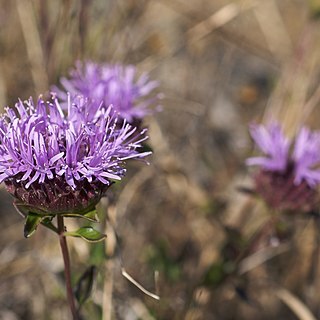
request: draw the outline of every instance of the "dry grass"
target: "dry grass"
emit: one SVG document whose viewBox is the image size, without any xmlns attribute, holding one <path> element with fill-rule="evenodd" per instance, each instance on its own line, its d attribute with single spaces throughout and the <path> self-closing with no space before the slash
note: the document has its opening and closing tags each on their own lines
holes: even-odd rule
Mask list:
<svg viewBox="0 0 320 320">
<path fill-rule="evenodd" d="M 154 154 L 149 167 L 133 164 L 125 181 L 114 189 L 108 213 L 109 242 L 107 248 L 108 260 L 102 263 L 93 252 L 93 245 L 88 245 L 77 239 L 70 241 L 74 274 L 76 280 L 90 262 L 97 262 L 98 273 L 92 297 L 83 308 L 83 319 L 121 319 L 300 319 L 305 320 L 319 318 L 319 273 L 316 267 L 318 258 L 314 253 L 316 233 L 312 222 L 303 217 L 286 217 L 288 233 L 280 247 L 271 249 L 268 229 L 251 247 L 247 247 L 250 239 L 258 234 L 270 216 L 266 208 L 250 196 L 236 191 L 239 185 L 249 186 L 251 182 L 243 165 L 244 159 L 252 151 L 246 125 L 251 121 L 275 117 L 283 121 L 289 134 L 293 134 L 303 122 L 319 129 L 319 21 L 312 17 L 317 11 L 317 3 L 299 0 L 242 1 L 178 0 L 67 0 L 63 1 L 23 0 L 10 1 L 0 0 L 0 106 L 12 105 L 19 98 L 36 97 L 65 74 L 76 59 L 132 63 L 161 81 L 165 97 L 162 112 L 147 120 Z M 30 240 L 23 239 L 23 222 L 11 205 L 11 199 L 1 189 L 0 278 L 0 319 L 69 319 L 69 312 L 65 303 L 61 260 L 57 239 L 41 228 Z M 144 294 L 121 275 L 121 266 L 146 289 L 160 295 L 160 302 Z M 154 271 L 159 271 L 158 281 L 154 279 Z"/>
</svg>

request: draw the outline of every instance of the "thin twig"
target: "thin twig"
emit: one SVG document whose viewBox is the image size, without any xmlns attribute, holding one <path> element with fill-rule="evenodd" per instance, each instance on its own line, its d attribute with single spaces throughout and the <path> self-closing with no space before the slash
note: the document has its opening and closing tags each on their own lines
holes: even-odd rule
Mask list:
<svg viewBox="0 0 320 320">
<path fill-rule="evenodd" d="M 106 320 L 111 320 L 112 318 L 112 300 L 114 284 L 114 260 L 109 258 L 108 257 L 105 263 L 105 276 L 103 294 L 103 319 Z"/>
<path fill-rule="evenodd" d="M 188 34 L 191 39 L 195 40 L 195 39 L 199 40 L 206 36 L 212 32 L 216 29 L 220 28 L 234 19 L 244 12 L 250 10 L 256 6 L 257 2 L 254 1 L 248 5 L 242 5 L 235 3 L 230 3 L 224 6 L 213 14 L 208 18 L 200 22 L 187 31 Z"/>
<path fill-rule="evenodd" d="M 102 306 L 103 318 L 105 320 L 112 320 L 112 311 L 114 282 L 114 261 L 113 257 L 116 246 L 116 241 L 114 231 L 112 225 L 108 221 L 104 221 L 105 226 L 104 230 L 108 236 L 105 241 L 106 241 L 106 248 L 107 258 L 105 262 L 104 288 L 103 291 L 103 302 Z M 108 215 L 112 209 L 108 207 Z"/>
<path fill-rule="evenodd" d="M 249 256 L 242 260 L 239 266 L 238 273 L 242 275 L 243 274 L 248 272 L 269 260 L 276 256 L 288 251 L 290 247 L 286 244 L 282 244 L 275 248 L 273 247 L 269 247 L 261 250 Z"/>
<path fill-rule="evenodd" d="M 64 225 L 63 216 L 59 215 L 57 215 L 58 228 L 59 234 L 60 245 L 63 257 L 64 263 L 64 268 L 66 287 L 67 296 L 68 302 L 73 318 L 73 320 L 79 320 L 79 319 L 75 304 L 73 292 L 71 284 L 71 280 L 70 261 L 66 238 L 64 235 L 65 229 Z"/>
<path fill-rule="evenodd" d="M 46 91 L 48 87 L 48 79 L 44 59 L 39 31 L 37 28 L 36 20 L 33 8 L 31 2 L 26 0 L 20 1 L 17 0 L 16 3 L 18 14 L 20 20 L 22 31 L 24 38 L 27 52 L 31 68 L 32 79 L 34 83 L 37 95 L 41 93 Z"/>
<path fill-rule="evenodd" d="M 301 320 L 317 320 L 305 304 L 299 299 L 295 296 L 289 291 L 283 288 L 279 288 L 275 293 L 282 302 L 288 306 L 297 317 Z"/>
<path fill-rule="evenodd" d="M 121 271 L 122 275 L 133 284 L 144 293 L 149 296 L 156 300 L 160 300 L 160 297 L 158 295 L 154 294 L 147 290 L 140 284 L 127 273 L 126 271 L 122 266 Z"/>
<path fill-rule="evenodd" d="M 264 1 L 259 3 L 259 6 L 253 7 L 253 11 L 266 41 L 266 43 L 271 53 L 275 56 L 276 60 L 286 58 L 293 51 L 291 40 L 276 1 L 274 0 Z"/>
<path fill-rule="evenodd" d="M 320 100 L 320 88 L 319 86 L 311 97 L 306 103 L 303 108 L 304 112 L 303 115 L 303 119 L 302 123 L 304 123 L 307 119 L 318 104 L 319 104 Z"/>
<path fill-rule="evenodd" d="M 112 320 L 112 299 L 114 280 L 114 261 L 112 258 L 114 255 L 117 247 L 115 227 L 117 215 L 117 210 L 113 207 L 108 208 L 109 223 L 106 223 L 106 233 L 108 236 L 106 245 L 108 258 L 107 258 L 105 266 L 105 278 L 103 300 L 103 320 Z M 129 275 L 123 267 L 121 267 L 121 272 L 124 277 L 132 283 L 144 293 L 149 296 L 159 301 L 160 297 L 159 296 L 150 292 L 144 288 L 135 280 Z M 159 290 L 158 285 L 158 272 L 155 272 L 155 278 L 156 292 L 158 293 Z M 122 266 L 121 254 L 119 258 L 121 266 Z M 110 215 L 113 215 L 112 219 L 110 219 Z"/>
<path fill-rule="evenodd" d="M 4 74 L 2 65 L 0 65 L 0 104 L 1 106 L 5 106 L 6 104 L 6 93 L 7 95 L 6 80 Z M 1 109 L 1 112 L 3 112 L 3 109 Z"/>
</svg>

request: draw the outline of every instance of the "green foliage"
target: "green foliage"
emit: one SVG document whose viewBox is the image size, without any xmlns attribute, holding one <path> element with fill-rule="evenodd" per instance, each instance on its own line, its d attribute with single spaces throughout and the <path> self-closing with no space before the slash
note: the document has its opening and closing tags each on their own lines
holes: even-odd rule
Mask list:
<svg viewBox="0 0 320 320">
<path fill-rule="evenodd" d="M 220 285 L 231 275 L 233 275 L 237 268 L 239 258 L 245 249 L 247 244 L 247 242 L 243 237 L 241 233 L 237 230 L 232 228 L 225 227 L 226 236 L 226 241 L 222 246 L 220 250 L 221 251 L 220 260 L 210 265 L 204 275 L 203 282 L 204 285 L 209 286 L 216 287 Z"/>
<path fill-rule="evenodd" d="M 35 232 L 39 224 L 41 224 L 47 228 L 58 234 L 58 229 L 53 225 L 52 220 L 56 215 L 50 215 L 44 212 L 34 212 L 30 211 L 28 207 L 23 205 L 15 204 L 17 209 L 26 219 L 24 230 L 24 236 L 27 238 L 31 237 Z M 92 226 L 86 226 L 88 227 L 83 227 L 78 230 L 74 232 L 69 232 L 65 235 L 73 236 L 77 236 L 82 238 L 90 242 L 95 242 L 103 240 L 106 237 L 91 227 Z M 90 221 L 98 222 L 97 212 L 95 209 L 83 215 L 77 214 L 64 214 L 61 216 L 68 217 L 74 217 L 83 218 Z"/>
<path fill-rule="evenodd" d="M 231 261 L 219 261 L 217 262 L 212 264 L 208 269 L 204 276 L 203 284 L 207 286 L 211 286 L 216 287 L 222 284 L 227 278 L 230 275 L 236 270 L 236 263 Z"/>
<path fill-rule="evenodd" d="M 99 222 L 98 216 L 97 215 L 97 211 L 95 207 L 94 209 L 86 213 L 82 214 L 75 213 L 71 213 L 63 214 L 64 217 L 68 217 L 83 218 L 89 221 L 94 222 Z"/>
<path fill-rule="evenodd" d="M 224 200 L 222 199 L 218 199 L 210 199 L 205 203 L 203 204 L 202 211 L 205 215 L 217 216 L 221 214 L 225 209 L 226 208 L 226 204 Z"/>
<path fill-rule="evenodd" d="M 37 228 L 39 224 L 41 224 L 53 231 L 57 233 L 59 233 L 57 229 L 52 223 L 53 216 L 44 216 L 36 213 L 30 212 L 25 215 L 26 221 L 24 227 L 24 235 L 27 239 L 28 238 L 33 235 Z"/>
<path fill-rule="evenodd" d="M 34 234 L 43 217 L 36 214 L 30 213 L 29 213 L 26 218 L 26 220 L 24 228 L 24 236 L 27 238 Z"/>
<path fill-rule="evenodd" d="M 58 229 L 53 225 L 52 221 L 53 217 L 45 217 L 41 220 L 41 224 L 51 230 L 55 232 L 56 233 L 58 233 Z"/>
<path fill-rule="evenodd" d="M 320 17 L 320 1 L 318 0 L 309 0 L 309 4 L 312 16 L 315 19 L 319 19 Z"/>
<path fill-rule="evenodd" d="M 90 297 L 96 273 L 96 267 L 94 266 L 90 266 L 81 276 L 78 281 L 76 285 L 74 290 L 74 294 L 79 304 L 79 309 L 83 303 Z"/>
<path fill-rule="evenodd" d="M 157 245 L 151 245 L 148 250 L 148 261 L 152 268 L 159 271 L 166 276 L 167 279 L 171 281 L 179 281 L 181 274 L 181 270 L 180 266 L 177 261 L 176 261 L 169 256 L 166 244 L 162 241 Z"/>
<path fill-rule="evenodd" d="M 65 236 L 80 237 L 85 240 L 89 242 L 97 242 L 101 241 L 105 239 L 106 235 L 103 234 L 96 230 L 91 226 L 84 226 L 75 231 L 69 231 L 64 233 Z"/>
<path fill-rule="evenodd" d="M 226 276 L 226 274 L 224 270 L 224 266 L 223 263 L 219 262 L 211 265 L 207 271 L 204 278 L 204 285 L 213 286 L 217 286 L 222 283 Z"/>
<path fill-rule="evenodd" d="M 105 249 L 105 244 L 103 241 L 92 244 L 90 247 L 90 253 L 89 262 L 92 264 L 96 265 L 100 265 L 104 262 L 106 258 Z"/>
</svg>

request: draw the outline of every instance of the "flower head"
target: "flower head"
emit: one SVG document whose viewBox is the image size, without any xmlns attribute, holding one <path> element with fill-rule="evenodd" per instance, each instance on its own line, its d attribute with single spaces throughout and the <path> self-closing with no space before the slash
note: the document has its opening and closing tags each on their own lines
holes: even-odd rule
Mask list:
<svg viewBox="0 0 320 320">
<path fill-rule="evenodd" d="M 310 187 L 314 187 L 320 183 L 320 169 L 317 169 L 317 165 L 320 165 L 320 132 L 311 132 L 307 127 L 302 127 L 296 137 L 292 154 L 289 153 L 291 145 L 290 141 L 285 137 L 279 124 L 277 123 L 272 123 L 267 126 L 253 124 L 250 128 L 250 132 L 253 139 L 262 152 L 267 156 L 248 158 L 245 163 L 250 166 L 255 165 L 260 166 L 263 170 L 271 172 L 280 172 L 284 173 L 292 169 L 294 176 L 294 182 L 297 186 L 304 180 Z"/>
<path fill-rule="evenodd" d="M 262 125 L 251 125 L 250 132 L 253 139 L 259 148 L 266 155 L 261 157 L 255 157 L 247 159 L 246 164 L 260 166 L 261 170 L 255 175 L 255 191 L 265 199 L 268 204 L 275 208 L 282 209 L 309 211 L 312 210 L 319 201 L 315 188 L 320 184 L 320 170 L 316 167 L 320 165 L 320 132 L 312 132 L 303 126 L 292 143 L 285 137 L 279 124 L 275 123 L 271 123 L 266 127 Z M 291 153 L 289 149 L 293 149 Z"/>
<path fill-rule="evenodd" d="M 304 179 L 310 187 L 314 187 L 320 183 L 320 169 L 316 167 L 320 165 L 320 132 L 311 132 L 307 127 L 303 127 L 298 134 L 296 138 L 295 144 L 292 156 L 292 160 L 295 165 L 295 184 L 300 184 Z"/>
<path fill-rule="evenodd" d="M 249 165 L 256 165 L 261 166 L 264 170 L 278 171 L 282 171 L 286 170 L 287 165 L 288 161 L 288 154 L 290 145 L 289 140 L 285 137 L 279 124 L 272 123 L 266 127 L 262 125 L 252 124 L 250 127 L 250 133 L 255 142 L 262 152 L 264 152 L 266 156 L 262 157 L 256 157 L 247 159 L 246 164 Z"/>
<path fill-rule="evenodd" d="M 147 138 L 144 132 L 136 133 L 136 128 L 125 122 L 119 127 L 116 115 L 112 108 L 98 107 L 90 120 L 86 119 L 81 111 L 83 107 L 88 107 L 89 102 L 81 96 L 72 99 L 68 95 L 68 112 L 64 114 L 59 103 L 55 98 L 50 102 L 45 102 L 40 98 L 35 106 L 31 98 L 25 102 L 19 101 L 16 105 L 16 110 L 8 108 L 0 120 L 0 181 L 5 183 L 9 192 L 22 204 L 30 206 L 37 212 L 48 212 L 54 214 L 72 212 L 82 212 L 95 205 L 113 181 L 120 180 L 125 174 L 125 160 L 133 158 L 144 158 L 150 152 L 138 152 L 142 142 Z"/>
<path fill-rule="evenodd" d="M 70 79 L 62 78 L 61 83 L 65 90 L 72 95 L 81 95 L 90 99 L 91 103 L 85 111 L 88 116 L 95 113 L 101 103 L 107 106 L 112 104 L 121 117 L 131 123 L 135 120 L 140 120 L 147 115 L 151 113 L 150 105 L 155 103 L 158 98 L 150 97 L 151 92 L 159 85 L 156 81 L 150 81 L 148 75 L 144 73 L 139 78 L 135 67 L 131 65 L 125 66 L 118 64 L 114 65 L 104 64 L 100 65 L 89 61 L 84 63 L 77 61 L 75 69 L 71 70 L 70 75 Z M 54 86 L 53 91 L 57 92 L 58 98 L 65 102 L 67 101 L 67 94 Z"/>
</svg>

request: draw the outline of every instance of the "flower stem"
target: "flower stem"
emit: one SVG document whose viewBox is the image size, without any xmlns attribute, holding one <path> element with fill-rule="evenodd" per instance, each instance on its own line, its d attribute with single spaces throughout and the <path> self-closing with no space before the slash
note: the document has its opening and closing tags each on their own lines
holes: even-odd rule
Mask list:
<svg viewBox="0 0 320 320">
<path fill-rule="evenodd" d="M 71 282 L 70 260 L 69 255 L 66 238 L 64 235 L 65 229 L 64 225 L 63 216 L 59 215 L 57 215 L 58 231 L 59 233 L 60 245 L 63 257 L 64 263 L 64 270 L 66 286 L 67 298 L 68 302 L 73 318 L 73 320 L 79 320 L 78 313 L 76 309 Z"/>
</svg>

